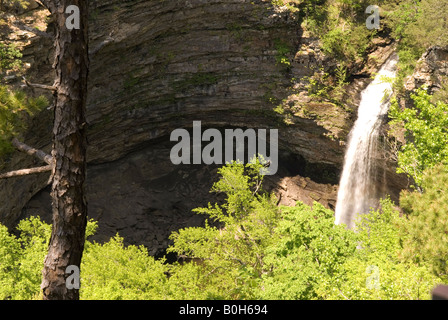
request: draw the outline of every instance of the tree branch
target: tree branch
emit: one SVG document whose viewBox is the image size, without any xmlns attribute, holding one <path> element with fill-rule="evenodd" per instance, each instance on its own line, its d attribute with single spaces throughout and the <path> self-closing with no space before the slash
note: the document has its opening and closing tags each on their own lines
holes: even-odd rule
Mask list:
<svg viewBox="0 0 448 320">
<path fill-rule="evenodd" d="M 36 149 L 29 146 L 19 141 L 15 138 L 12 141 L 13 146 L 20 151 L 24 152 L 30 155 L 35 156 L 43 161 L 49 165 L 53 165 L 53 157 L 50 155 L 41 150 Z"/>
<path fill-rule="evenodd" d="M 47 85 L 39 84 L 30 83 L 25 77 L 22 77 L 25 83 L 28 87 L 35 88 L 43 89 L 53 91 L 53 92 L 57 91 L 57 89 L 56 87 Z"/>
<path fill-rule="evenodd" d="M 37 3 L 43 6 L 49 10 L 50 8 L 50 4 L 51 4 L 50 0 L 36 0 Z"/>
<path fill-rule="evenodd" d="M 52 165 L 46 165 L 48 166 L 36 167 L 37 168 L 24 169 L 8 172 L 9 173 L 0 174 L 0 179 L 4 179 L 14 177 L 27 175 L 45 172 L 51 171 L 52 169 Z"/>
</svg>

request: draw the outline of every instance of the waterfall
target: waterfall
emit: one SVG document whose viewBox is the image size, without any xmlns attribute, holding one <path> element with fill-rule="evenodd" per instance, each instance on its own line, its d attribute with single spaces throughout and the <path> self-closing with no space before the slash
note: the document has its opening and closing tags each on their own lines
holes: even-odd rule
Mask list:
<svg viewBox="0 0 448 320">
<path fill-rule="evenodd" d="M 384 196 L 380 191 L 381 187 L 377 181 L 377 164 L 374 159 L 378 156 L 378 146 L 379 130 L 382 119 L 387 112 L 389 107 L 389 99 L 392 89 L 390 83 L 384 81 L 383 77 L 395 77 L 396 67 L 398 59 L 396 54 L 392 54 L 381 68 L 375 78 L 362 93 L 361 100 L 358 110 L 358 117 L 348 137 L 348 142 L 341 179 L 340 181 L 335 212 L 335 224 L 345 223 L 348 228 L 353 228 L 355 224 L 355 219 L 358 214 L 368 213 L 371 207 L 376 207 L 380 196 Z"/>
</svg>

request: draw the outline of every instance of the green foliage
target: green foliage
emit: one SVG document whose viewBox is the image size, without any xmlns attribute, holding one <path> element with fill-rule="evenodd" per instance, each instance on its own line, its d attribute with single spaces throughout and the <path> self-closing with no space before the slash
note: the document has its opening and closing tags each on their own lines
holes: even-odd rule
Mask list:
<svg viewBox="0 0 448 320">
<path fill-rule="evenodd" d="M 338 105 L 343 105 L 342 101 L 345 91 L 345 87 L 347 84 L 346 80 L 348 75 L 347 67 L 343 64 L 339 64 L 336 68 L 333 75 L 325 71 L 321 68 L 317 71 L 310 77 L 303 77 L 308 82 L 306 86 L 309 96 L 315 98 L 320 99 L 324 99 L 332 102 Z"/>
<path fill-rule="evenodd" d="M 372 37 L 376 34 L 376 30 L 370 30 L 366 28 L 365 23 L 367 16 L 364 11 L 369 4 L 365 1 L 339 0 L 337 1 L 304 1 L 302 5 L 302 12 L 305 28 L 321 40 L 323 51 L 328 55 L 336 59 L 339 63 L 345 66 L 349 66 L 358 61 L 362 60 L 366 57 Z"/>
<path fill-rule="evenodd" d="M 304 17 L 304 25 L 307 30 L 309 30 L 315 34 L 323 33 L 326 31 L 322 29 L 327 22 L 328 16 L 328 7 L 327 0 L 309 0 L 303 2 L 301 6 L 301 12 Z"/>
<path fill-rule="evenodd" d="M 286 68 L 284 69 L 288 69 L 291 67 L 291 63 L 289 59 L 289 55 L 291 54 L 291 48 L 284 42 L 278 39 L 276 40 L 275 41 L 275 48 L 277 52 L 275 57 L 276 59 L 276 63 L 282 66 Z"/>
<path fill-rule="evenodd" d="M 319 99 L 324 99 L 340 105 L 344 104 L 343 99 L 345 92 L 345 82 L 354 68 L 358 68 L 361 62 L 366 59 L 373 37 L 377 34 L 377 30 L 370 30 L 366 27 L 365 23 L 367 16 L 364 11 L 368 5 L 368 1 L 359 1 L 343 0 L 331 1 L 321 0 L 311 1 L 310 0 L 295 4 L 300 9 L 298 14 L 302 21 L 302 27 L 308 31 L 311 35 L 320 39 L 321 49 L 327 56 L 337 61 L 337 68 L 332 70 L 324 70 L 321 68 L 314 70 L 314 75 L 308 78 L 309 83 L 307 88 L 310 95 Z"/>
<path fill-rule="evenodd" d="M 339 299 L 346 300 L 414 300 L 431 299 L 430 293 L 434 286 L 442 282 L 431 274 L 426 268 L 413 265 L 383 260 L 371 260 L 371 261 L 353 258 L 347 260 L 341 268 L 342 269 L 341 276 L 325 283 L 321 290 L 321 298 L 333 300 Z"/>
<path fill-rule="evenodd" d="M 276 6 L 283 6 L 284 4 L 283 0 L 272 0 L 271 3 Z"/>
<path fill-rule="evenodd" d="M 365 215 L 359 223 L 357 233 L 335 225 L 332 211 L 325 209 L 315 202 L 313 209 L 300 203 L 295 207 L 282 209 L 285 215 L 279 224 L 280 241 L 275 245 L 267 249 L 266 260 L 272 262 L 272 272 L 264 275 L 259 297 L 265 299 L 428 299 L 433 286 L 441 280 L 431 274 L 427 268 L 403 263 L 399 260 L 400 246 L 400 237 L 399 233 L 400 217 L 389 199 L 382 201 L 382 210 Z"/>
<path fill-rule="evenodd" d="M 422 182 L 422 176 L 423 172 L 426 168 L 430 168 L 439 163 L 447 163 L 448 159 L 448 104 L 440 102 L 433 103 L 432 98 L 424 89 L 420 88 L 411 97 L 414 102 L 414 108 L 408 108 L 400 110 L 396 101 L 393 102 L 390 112 L 390 117 L 394 119 L 394 123 L 400 122 L 405 129 L 407 141 L 400 151 L 398 157 L 399 168 L 397 172 L 403 172 L 414 178 L 415 181 L 419 186 Z"/>
<path fill-rule="evenodd" d="M 193 210 L 199 213 L 206 214 L 221 226 L 220 228 L 210 226 L 208 221 L 204 228 L 187 228 L 172 234 L 171 238 L 175 244 L 167 250 L 187 257 L 201 260 L 201 268 L 205 269 L 201 274 L 207 274 L 208 278 L 205 283 L 201 283 L 201 287 L 208 297 L 233 299 L 238 298 L 253 298 L 253 290 L 266 267 L 263 260 L 264 250 L 274 239 L 274 229 L 279 213 L 273 196 L 263 193 L 259 194 L 262 180 L 260 173 L 262 166 L 258 161 L 253 164 L 232 163 L 220 169 L 221 179 L 213 185 L 212 192 L 224 192 L 227 197 L 224 205 L 210 204 L 205 208 L 200 208 Z"/>
<path fill-rule="evenodd" d="M 329 79 L 331 75 L 327 72 L 325 72 L 322 67 L 320 70 L 315 72 L 312 76 L 308 77 L 303 77 L 309 82 L 306 86 L 308 93 L 311 97 L 330 99 L 330 94 L 331 88 Z"/>
<path fill-rule="evenodd" d="M 21 300 L 38 299 L 39 293 L 44 259 L 48 249 L 48 245 L 51 234 L 51 226 L 40 220 L 40 217 L 31 217 L 20 222 L 17 227 L 20 235 L 17 237 L 9 233 L 6 227 L 0 224 L 0 300 L 10 299 L 17 300 Z M 95 232 L 96 226 L 95 222 L 89 221 L 87 226 L 86 237 L 90 236 Z"/>
<path fill-rule="evenodd" d="M 334 215 L 332 211 L 325 208 L 318 203 L 314 203 L 313 208 L 298 202 L 295 207 L 281 207 L 282 215 L 276 231 L 278 238 L 267 250 L 265 263 L 271 266 L 272 271 L 264 274 L 262 284 L 258 294 L 261 299 L 313 299 L 320 298 L 319 287 L 322 282 L 336 276 L 343 261 L 353 254 L 356 248 L 356 236 L 352 231 L 346 230 L 344 226 L 334 224 Z"/>
<path fill-rule="evenodd" d="M 412 21 L 403 32 L 405 37 L 416 46 L 423 48 L 427 48 L 434 45 L 444 46 L 448 44 L 448 35 L 446 31 L 448 28 L 448 23 L 446 17 L 448 10 L 448 0 L 421 0 L 418 4 L 417 10 Z"/>
<path fill-rule="evenodd" d="M 321 289 L 322 297 L 326 299 L 407 299 L 429 299 L 431 289 L 442 280 L 430 273 L 429 269 L 412 263 L 404 263 L 401 259 L 402 245 L 402 230 L 407 223 L 400 216 L 390 199 L 383 199 L 381 203 L 381 210 L 373 211 L 369 214 L 361 216 L 356 226 L 357 232 L 358 249 L 339 266 L 339 274 L 325 282 Z"/>
<path fill-rule="evenodd" d="M 194 275 L 189 285 L 183 284 L 194 292 L 200 292 L 199 298 L 219 298 L 282 299 L 428 299 L 433 286 L 442 280 L 431 273 L 427 267 L 401 261 L 401 236 L 400 229 L 405 222 L 394 208 L 392 202 L 388 199 L 382 201 L 382 209 L 363 216 L 359 222 L 357 232 L 334 225 L 334 213 L 316 202 L 312 208 L 299 202 L 295 207 L 280 207 L 280 212 L 266 214 L 262 217 L 274 217 L 270 226 L 258 236 L 248 231 L 246 219 L 252 216 L 256 217 L 255 221 L 266 221 L 258 217 L 259 210 L 247 210 L 251 215 L 243 214 L 245 208 L 252 206 L 240 204 L 250 202 L 251 196 L 243 186 L 248 182 L 238 178 L 239 184 L 232 183 L 228 177 L 240 177 L 243 172 L 241 165 L 234 165 L 233 169 L 228 168 L 224 173 L 220 187 L 215 191 L 236 192 L 230 185 L 238 185 L 239 194 L 244 200 L 238 201 L 233 196 L 226 199 L 234 205 L 224 207 L 216 205 L 200 210 L 225 223 L 221 228 L 211 227 L 207 224 L 204 228 L 187 228 L 174 235 L 174 252 L 199 259 L 200 263 L 189 266 Z M 226 215 L 228 207 L 234 208 L 240 215 Z M 371 281 L 374 276 L 372 270 L 379 272 L 377 282 Z M 253 246 L 246 246 L 248 237 L 254 239 Z"/>
<path fill-rule="evenodd" d="M 81 267 L 81 288 L 80 295 L 82 299 L 98 299 L 117 300 L 130 299 L 134 300 L 141 299 L 164 299 L 162 289 L 167 280 L 164 274 L 165 268 L 162 261 L 156 261 L 153 257 L 149 256 L 146 248 L 142 246 L 124 246 L 122 238 L 117 235 L 105 244 L 91 243 L 87 241 Z"/>
<path fill-rule="evenodd" d="M 327 32 L 321 37 L 323 51 L 332 56 L 342 63 L 347 64 L 355 62 L 359 59 L 363 59 L 366 55 L 370 40 L 370 38 L 374 33 L 369 31 L 364 25 L 358 25 L 347 29 L 347 28 L 341 26 L 337 26 Z"/>
<path fill-rule="evenodd" d="M 44 223 L 38 218 L 33 217 L 29 219 L 21 221 L 17 228 L 20 232 L 19 238 L 9 234 L 7 228 L 1 225 L 0 226 L 0 299 L 29 299 L 36 298 L 39 292 L 39 288 L 41 281 L 41 272 L 45 255 L 48 245 L 48 241 L 51 234 L 51 227 Z"/>
<path fill-rule="evenodd" d="M 361 215 L 356 224 L 356 229 L 359 235 L 359 240 L 363 249 L 359 251 L 360 257 L 379 258 L 388 260 L 396 258 L 396 254 L 399 249 L 399 237 L 397 231 L 402 222 L 399 216 L 398 211 L 394 209 L 392 201 L 388 198 L 381 200 L 381 210 L 373 210 L 367 215 Z"/>
<path fill-rule="evenodd" d="M 391 31 L 392 38 L 399 40 L 398 47 L 399 60 L 398 67 L 397 87 L 402 87 L 402 82 L 405 77 L 413 72 L 417 61 L 425 50 L 434 45 L 444 46 L 448 44 L 446 13 L 448 10 L 448 0 L 423 0 L 419 1 L 409 0 L 397 1 L 386 1 L 382 7 L 384 8 L 384 22 Z"/>
<path fill-rule="evenodd" d="M 12 147 L 10 141 L 13 137 L 22 132 L 26 127 L 26 120 L 31 116 L 44 108 L 48 105 L 48 100 L 43 96 L 36 98 L 28 98 L 23 91 L 11 91 L 5 86 L 0 86 L 0 154 L 6 153 L 12 150 Z"/>
<path fill-rule="evenodd" d="M 448 281 L 448 214 L 448 167 L 440 164 L 424 171 L 421 184 L 424 191 L 423 193 L 404 191 L 400 199 L 400 204 L 407 214 L 408 220 L 403 231 L 403 255 L 406 260 L 410 261 L 422 266 L 428 266 L 435 274 L 446 282 Z"/>
<path fill-rule="evenodd" d="M 285 110 L 282 104 L 278 105 L 273 109 L 275 113 L 276 112 L 278 114 L 283 115 L 285 112 Z"/>
<path fill-rule="evenodd" d="M 411 0 L 396 1 L 386 0 L 371 1 L 367 0 L 314 0 L 292 1 L 281 0 L 283 1 L 270 1 L 277 6 L 288 6 L 295 9 L 290 11 L 297 13 L 303 23 L 303 27 L 314 36 L 318 37 L 321 41 L 323 51 L 328 55 L 336 59 L 339 64 L 350 67 L 366 58 L 372 43 L 372 39 L 380 32 L 390 34 L 392 38 L 398 40 L 398 53 L 399 57 L 397 83 L 396 88 L 401 88 L 403 79 L 413 71 L 417 61 L 427 48 L 435 45 L 444 46 L 448 44 L 446 12 L 448 12 L 448 0 L 423 0 L 419 1 Z M 380 6 L 380 30 L 367 30 L 365 23 L 368 16 L 364 10 L 371 4 Z"/>
<path fill-rule="evenodd" d="M 170 236 L 174 243 L 168 251 L 177 253 L 182 261 L 167 265 L 164 259 L 154 260 L 143 246 L 125 246 L 123 238 L 116 236 L 103 244 L 86 241 L 81 270 L 81 299 L 428 299 L 434 285 L 447 280 L 446 273 L 446 235 L 447 221 L 443 217 L 448 205 L 448 201 L 444 192 L 448 183 L 447 169 L 441 175 L 431 172 L 429 176 L 442 182 L 442 189 L 433 188 L 421 197 L 415 193 L 405 195 L 403 202 L 407 210 L 412 212 L 409 219 L 401 218 L 390 199 L 381 201 L 381 209 L 362 216 L 358 222 L 356 232 L 334 224 L 334 213 L 315 202 L 312 207 L 299 202 L 293 207 L 277 206 L 275 197 L 262 191 L 262 165 L 257 161 L 251 164 L 232 163 L 219 169 L 221 179 L 213 185 L 212 192 L 220 192 L 226 196 L 223 202 L 194 210 L 200 214 L 206 214 L 208 218 L 204 226 L 181 229 Z M 17 238 L 9 234 L 4 226 L 0 226 L 0 298 L 27 299 L 38 297 L 42 264 L 46 251 L 51 228 L 35 217 L 21 222 L 19 228 L 21 235 Z M 96 232 L 96 224 L 89 220 L 86 237 Z M 424 210 L 435 196 L 440 199 L 427 214 Z M 434 181 L 425 180 L 434 187 Z"/>
<path fill-rule="evenodd" d="M 8 70 L 14 70 L 20 67 L 21 66 L 21 62 L 20 58 L 22 58 L 22 54 L 20 50 L 18 50 L 16 46 L 12 44 L 7 45 L 3 43 L 0 43 L 0 73 L 2 73 Z"/>
<path fill-rule="evenodd" d="M 389 33 L 394 39 L 398 40 L 398 50 L 399 60 L 398 67 L 397 88 L 402 87 L 401 83 L 406 76 L 412 73 L 418 59 L 427 48 L 434 45 L 444 46 L 448 44 L 446 13 L 448 9 L 448 0 L 423 0 L 419 1 L 409 0 L 399 1 L 381 0 L 374 2 L 370 1 L 344 0 L 324 1 L 305 1 L 295 4 L 303 21 L 304 28 L 320 39 L 322 44 L 322 48 L 326 54 L 336 59 L 338 63 L 348 67 L 365 59 L 372 43 L 372 39 L 377 35 L 378 30 L 368 30 L 365 25 L 368 15 L 364 12 L 368 5 L 372 4 L 380 6 L 380 32 Z"/>
<path fill-rule="evenodd" d="M 300 6 L 303 2 L 302 0 L 271 0 L 272 5 L 281 7 L 286 6 L 287 9 L 292 12 L 296 12 L 300 10 L 299 8 Z"/>
</svg>

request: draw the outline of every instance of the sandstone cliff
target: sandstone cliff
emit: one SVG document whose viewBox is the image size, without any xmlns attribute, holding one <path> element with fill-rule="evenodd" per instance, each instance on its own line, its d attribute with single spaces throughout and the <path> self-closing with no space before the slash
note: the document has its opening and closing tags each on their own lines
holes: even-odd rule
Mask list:
<svg viewBox="0 0 448 320">
<path fill-rule="evenodd" d="M 411 92 L 417 88 L 424 86 L 428 88 L 429 93 L 432 94 L 443 88 L 442 87 L 448 83 L 446 83 L 448 75 L 448 47 L 443 47 L 435 46 L 430 48 L 425 52 L 417 63 L 417 66 L 412 76 L 408 77 L 405 86 L 407 92 Z"/>
<path fill-rule="evenodd" d="M 177 128 L 190 129 L 194 120 L 201 120 L 203 128 L 279 128 L 280 166 L 278 174 L 267 178 L 266 187 L 279 195 L 281 203 L 292 204 L 298 199 L 310 204 L 315 200 L 330 208 L 334 207 L 347 135 L 356 117 L 356 108 L 360 93 L 370 80 L 370 76 L 394 49 L 389 40 L 380 40 L 364 69 L 352 78 L 345 91 L 351 99 L 343 106 L 313 101 L 300 82 L 320 67 L 328 69 L 335 65 L 320 50 L 317 40 L 304 33 L 297 18 L 288 11 L 273 7 L 270 1 L 227 0 L 90 1 L 91 65 L 88 104 L 88 181 L 86 185 L 90 217 L 99 220 L 98 240 L 105 240 L 118 232 L 130 243 L 145 244 L 153 255 L 167 247 L 170 232 L 182 227 L 202 224 L 202 217 L 190 212 L 192 208 L 205 205 L 220 198 L 208 191 L 217 178 L 216 166 L 194 165 L 173 166 L 168 155 L 173 144 L 169 140 L 170 132 Z M 51 222 L 48 173 L 0 181 L 0 221 L 11 227 L 20 219 L 36 214 Z M 52 40 L 44 37 L 32 37 L 24 50 L 24 60 L 29 63 L 28 77 L 36 82 L 51 84 Z M 25 137 L 27 144 L 49 151 L 51 147 L 52 110 L 45 110 L 34 119 Z M 307 112 L 296 112 L 285 125 L 284 117 L 273 112 L 273 101 L 290 101 Z M 35 160 L 16 152 L 9 161 L 3 171 L 35 165 Z M 281 54 L 291 62 L 287 67 L 278 62 Z M 399 188 L 394 186 L 389 189 L 396 193 Z M 393 162 L 388 174 L 393 175 Z"/>
</svg>

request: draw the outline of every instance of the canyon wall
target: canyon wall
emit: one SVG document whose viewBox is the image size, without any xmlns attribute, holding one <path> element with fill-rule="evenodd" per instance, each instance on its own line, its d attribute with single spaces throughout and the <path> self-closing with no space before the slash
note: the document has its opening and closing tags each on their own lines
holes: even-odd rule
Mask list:
<svg viewBox="0 0 448 320">
<path fill-rule="evenodd" d="M 381 39 L 365 65 L 351 78 L 346 90 L 346 105 L 315 101 L 308 96 L 302 81 L 321 67 L 328 71 L 336 63 L 325 56 L 319 48 L 319 41 L 302 30 L 300 19 L 285 8 L 274 7 L 270 1 L 222 0 L 110 1 L 90 1 L 90 60 L 88 107 L 88 174 L 86 187 L 90 218 L 99 220 L 99 229 L 95 239 L 102 242 L 119 232 L 127 243 L 146 244 L 151 254 L 161 254 L 168 244 L 168 235 L 181 227 L 201 225 L 204 217 L 190 212 L 193 208 L 220 200 L 220 196 L 208 192 L 217 179 L 217 166 L 197 165 L 172 165 L 169 155 L 171 147 L 170 134 L 176 128 L 192 129 L 193 120 L 200 120 L 203 128 L 279 129 L 279 169 L 276 175 L 266 177 L 265 188 L 278 194 L 280 203 L 290 205 L 299 200 L 309 204 L 317 201 L 330 208 L 334 208 L 347 135 L 355 119 L 360 93 L 370 81 L 370 77 L 394 49 L 390 40 Z M 0 221 L 12 228 L 20 219 L 37 214 L 51 223 L 48 173 L 0 181 Z M 52 39 L 33 36 L 24 51 L 24 61 L 29 63 L 28 78 L 35 82 L 52 84 Z M 49 152 L 51 147 L 52 109 L 41 112 L 33 119 L 24 138 L 26 143 Z M 36 160 L 18 152 L 8 159 L 3 171 L 39 165 Z M 273 111 L 273 101 L 286 101 L 297 107 L 297 112 L 287 119 Z M 396 180 L 392 163 L 388 172 L 395 184 L 390 190 L 396 193 L 403 181 Z M 289 63 L 281 63 L 284 57 Z M 48 32 L 52 30 L 50 21 Z"/>
</svg>

